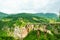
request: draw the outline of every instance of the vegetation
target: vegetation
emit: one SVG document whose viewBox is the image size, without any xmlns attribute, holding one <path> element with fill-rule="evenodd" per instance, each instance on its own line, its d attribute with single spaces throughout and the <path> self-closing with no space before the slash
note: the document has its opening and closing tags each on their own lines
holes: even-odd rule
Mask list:
<svg viewBox="0 0 60 40">
<path fill-rule="evenodd" d="M 47 13 L 47 14 L 44 14 L 42 13 L 40 14 L 40 13 L 37 13 L 37 14 L 19 13 L 19 14 L 10 14 L 9 16 L 8 14 L 4 14 L 4 13 L 0 12 L 0 40 L 21 40 L 22 39 L 22 40 L 60 40 L 60 25 L 59 24 L 56 24 L 56 25 L 50 25 L 51 23 L 56 23 L 58 20 L 60 20 L 60 19 L 58 19 L 58 16 L 55 14 L 52 15 L 52 13 L 51 14 L 50 13 L 49 14 Z M 14 33 L 17 33 L 18 32 L 19 33 L 21 32 L 21 30 L 24 27 L 27 29 L 31 31 L 27 32 L 28 33 L 27 36 L 23 38 L 20 38 L 20 36 L 15 36 Z M 34 28 L 33 29 L 31 28 L 31 29 L 29 29 L 29 24 L 33 24 L 34 25 Z M 44 28 L 44 30 L 42 32 L 40 28 Z M 53 35 L 49 34 L 51 32 Z M 34 24 L 38 24 L 38 25 L 34 25 Z M 47 25 L 47 27 L 45 27 L 45 25 Z M 17 28 L 16 30 L 15 28 Z M 17 32 L 15 32 L 17 30 Z M 20 29 L 20 28 L 22 28 Z M 35 29 L 37 29 L 35 30 Z M 47 32 L 47 31 L 49 31 Z M 52 15 L 52 16 L 51 15 Z M 53 17 L 53 18 L 52 17 Z M 57 19 L 56 18 L 57 18 Z M 40 24 L 39 23 L 40 23 Z M 41 25 L 40 24 L 41 24 Z M 31 25 L 30 26 L 31 26 Z M 27 26 L 28 26 L 28 27 Z M 44 26 L 44 27 L 43 27 Z M 32 30 L 31 29 L 32 29 Z M 49 33 L 48 32 L 49 32 Z M 23 34 L 23 33 L 22 33 Z"/>
</svg>

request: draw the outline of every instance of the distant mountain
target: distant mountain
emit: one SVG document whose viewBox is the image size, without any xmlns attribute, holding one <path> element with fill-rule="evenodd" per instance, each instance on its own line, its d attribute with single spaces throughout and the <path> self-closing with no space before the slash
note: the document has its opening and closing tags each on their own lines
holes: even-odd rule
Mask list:
<svg viewBox="0 0 60 40">
<path fill-rule="evenodd" d="M 42 17 L 46 18 L 55 19 L 59 17 L 54 13 L 44 13 L 46 14 L 42 13 L 38 13 L 34 14 L 23 13 L 19 13 L 18 14 L 13 14 L 9 15 L 11 16 L 17 17 L 17 15 L 19 16 L 23 15 L 24 16 L 28 16 L 28 15 L 33 16 Z M 8 16 L 8 14 L 6 14 L 2 12 L 0 12 L 0 18 L 2 18 Z M 15 15 L 16 16 L 14 16 L 14 15 Z M 26 14 L 26 15 L 25 15 L 25 14 Z"/>
<path fill-rule="evenodd" d="M 57 19 L 59 17 L 54 13 L 44 13 L 46 14 L 42 13 L 36 13 L 35 16 L 42 17 L 53 19 Z"/>
<path fill-rule="evenodd" d="M 2 18 L 7 16 L 9 15 L 2 12 L 0 12 L 0 18 Z"/>
</svg>

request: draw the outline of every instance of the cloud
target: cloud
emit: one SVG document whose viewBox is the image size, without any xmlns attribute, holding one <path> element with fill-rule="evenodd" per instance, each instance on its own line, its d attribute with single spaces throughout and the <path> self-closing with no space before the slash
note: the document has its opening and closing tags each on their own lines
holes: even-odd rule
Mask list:
<svg viewBox="0 0 60 40">
<path fill-rule="evenodd" d="M 29 13 L 35 12 L 33 13 L 38 12 L 56 12 L 57 10 L 57 8 L 59 8 L 60 7 L 59 4 L 60 1 L 58 0 L 0 0 L 0 11 L 7 13 L 10 13 L 8 14 L 13 13 L 26 12 L 31 12 Z M 54 8 L 54 6 L 55 6 L 55 7 Z M 55 8 L 56 8 L 56 9 L 55 9 Z"/>
</svg>

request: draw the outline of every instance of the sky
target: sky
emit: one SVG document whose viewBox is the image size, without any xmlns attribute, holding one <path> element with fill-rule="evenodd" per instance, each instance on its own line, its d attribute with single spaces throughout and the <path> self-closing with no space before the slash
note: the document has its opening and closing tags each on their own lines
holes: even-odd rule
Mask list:
<svg viewBox="0 0 60 40">
<path fill-rule="evenodd" d="M 0 12 L 3 12 L 9 14 L 21 13 L 25 12 L 26 13 L 42 13 L 40 12 L 45 13 L 54 13 L 58 14 L 60 7 L 60 0 L 0 0 Z"/>
</svg>

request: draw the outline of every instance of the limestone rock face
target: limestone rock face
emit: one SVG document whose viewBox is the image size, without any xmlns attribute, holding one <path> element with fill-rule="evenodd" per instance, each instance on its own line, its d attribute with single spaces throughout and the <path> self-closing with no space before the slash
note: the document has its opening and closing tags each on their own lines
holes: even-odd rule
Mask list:
<svg viewBox="0 0 60 40">
<path fill-rule="evenodd" d="M 14 36 L 19 38 L 23 38 L 27 36 L 28 33 L 26 28 L 25 27 L 19 28 L 20 27 L 15 27 L 14 32 Z"/>
<path fill-rule="evenodd" d="M 32 29 L 33 29 L 34 25 L 28 25 L 25 27 L 20 27 L 22 28 L 16 27 L 14 29 L 14 37 L 21 38 L 25 38 Z M 28 29 L 30 30 L 27 30 Z M 29 32 L 28 33 L 28 31 L 29 31 Z"/>
</svg>

